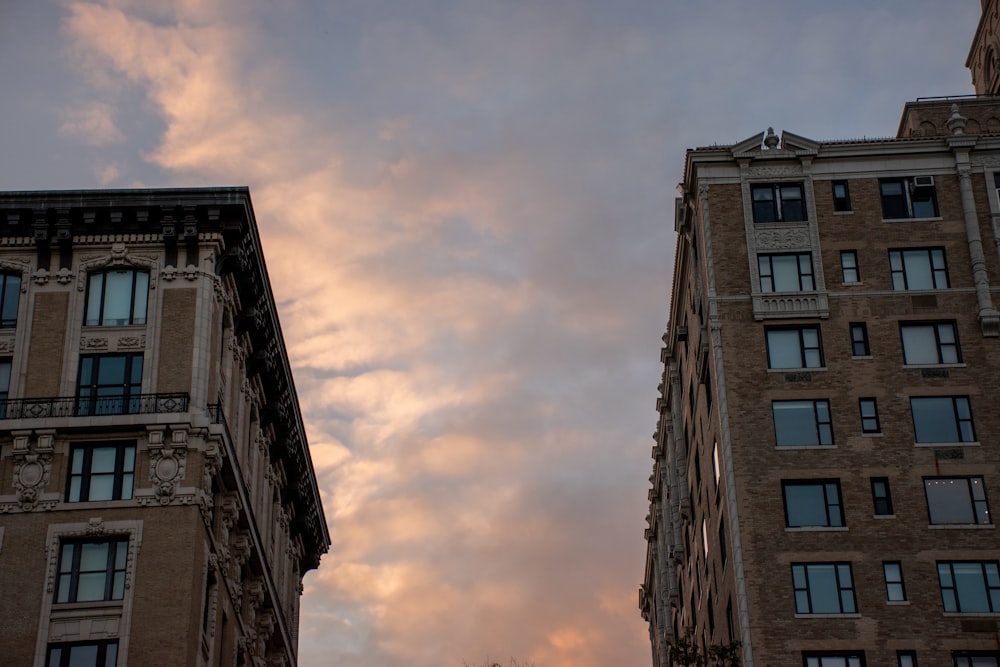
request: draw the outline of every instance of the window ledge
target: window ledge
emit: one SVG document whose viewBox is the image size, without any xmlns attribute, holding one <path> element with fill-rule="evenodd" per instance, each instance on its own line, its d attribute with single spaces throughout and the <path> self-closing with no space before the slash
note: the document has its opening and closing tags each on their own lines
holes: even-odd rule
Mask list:
<svg viewBox="0 0 1000 667">
<path fill-rule="evenodd" d="M 825 450 L 836 449 L 836 445 L 776 445 L 774 449 L 781 450 Z"/>
<path fill-rule="evenodd" d="M 854 360 L 869 360 L 874 359 L 873 355 L 863 355 L 861 356 L 852 356 L 851 359 Z"/>
<path fill-rule="evenodd" d="M 970 441 L 968 442 L 936 443 L 924 443 L 916 442 L 914 447 L 924 447 L 928 448 L 941 447 L 947 448 L 962 447 L 980 447 L 980 441 Z"/>
<path fill-rule="evenodd" d="M 846 532 L 849 528 L 846 526 L 799 526 L 795 527 L 786 527 L 784 532 Z"/>
<path fill-rule="evenodd" d="M 793 616 L 798 619 L 818 619 L 841 618 L 849 619 L 862 618 L 861 613 L 797 613 Z"/>
<path fill-rule="evenodd" d="M 995 529 L 995 524 L 930 524 L 927 528 L 934 530 L 965 529 L 971 529 L 975 530 L 980 529 L 988 529 L 990 530 Z"/>
<path fill-rule="evenodd" d="M 821 367 L 803 367 L 781 368 L 768 368 L 768 373 L 772 373 L 781 374 L 785 373 L 820 372 L 825 372 L 829 370 L 825 365 Z"/>
<path fill-rule="evenodd" d="M 868 438 L 879 438 L 884 437 L 884 433 L 880 431 L 878 432 L 867 432 L 869 433 L 862 432 L 861 436 Z"/>
<path fill-rule="evenodd" d="M 956 363 L 952 364 L 904 364 L 904 368 L 909 369 L 943 368 L 964 368 L 968 366 L 964 363 Z"/>
<path fill-rule="evenodd" d="M 855 211 L 851 210 L 848 210 L 844 211 L 834 211 L 832 212 L 834 216 L 841 215 L 853 215 Z"/>
<path fill-rule="evenodd" d="M 918 221 L 924 222 L 925 221 L 943 221 L 943 217 L 939 216 L 934 217 L 917 217 L 895 218 L 887 219 L 882 217 L 881 222 L 886 223 L 902 223 Z"/>
<path fill-rule="evenodd" d="M 909 606 L 911 601 L 907 600 L 903 600 L 893 601 L 886 601 L 887 606 Z"/>
<path fill-rule="evenodd" d="M 944 612 L 944 617 L 958 617 L 965 618 L 979 616 L 977 617 L 1000 618 L 1000 612 Z"/>
<path fill-rule="evenodd" d="M 844 286 L 862 286 L 864 283 L 861 281 L 853 281 L 851 282 L 842 282 L 841 285 Z"/>
<path fill-rule="evenodd" d="M 893 519 L 897 518 L 895 514 L 883 515 L 879 515 L 875 514 L 877 515 L 873 515 L 873 518 L 877 520 Z"/>
<path fill-rule="evenodd" d="M 85 602 L 65 603 L 53 602 L 52 608 L 53 612 L 60 611 L 68 612 L 78 610 L 108 610 L 121 609 L 123 606 L 123 600 L 110 600 L 106 601 L 97 601 Z"/>
</svg>

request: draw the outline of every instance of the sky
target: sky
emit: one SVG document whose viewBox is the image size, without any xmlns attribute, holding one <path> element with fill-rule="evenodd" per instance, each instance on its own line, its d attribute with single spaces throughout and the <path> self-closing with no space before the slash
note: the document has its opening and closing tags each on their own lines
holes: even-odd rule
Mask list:
<svg viewBox="0 0 1000 667">
<path fill-rule="evenodd" d="M 656 397 L 672 270 L 674 201 L 687 147 L 737 143 L 771 126 L 817 140 L 894 136 L 905 100 L 973 93 L 964 64 L 981 9 L 978 0 L 755 0 L 25 0 L 0 0 L 0 190 L 249 185 L 333 542 L 319 569 L 306 576 L 301 616 L 300 663 L 303 667 L 448 667 L 514 658 L 541 667 L 647 666 L 651 663 L 647 629 L 638 612 Z"/>
</svg>

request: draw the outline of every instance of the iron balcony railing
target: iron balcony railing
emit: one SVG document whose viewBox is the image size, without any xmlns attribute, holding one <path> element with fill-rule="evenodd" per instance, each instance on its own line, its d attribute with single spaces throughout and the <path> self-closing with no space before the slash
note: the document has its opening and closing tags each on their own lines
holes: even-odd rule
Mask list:
<svg viewBox="0 0 1000 667">
<path fill-rule="evenodd" d="M 11 399 L 0 398 L 0 419 L 27 419 L 57 417 L 100 416 L 109 415 L 176 413 L 188 412 L 189 395 L 185 393 L 159 393 L 89 397 L 54 397 Z"/>
</svg>

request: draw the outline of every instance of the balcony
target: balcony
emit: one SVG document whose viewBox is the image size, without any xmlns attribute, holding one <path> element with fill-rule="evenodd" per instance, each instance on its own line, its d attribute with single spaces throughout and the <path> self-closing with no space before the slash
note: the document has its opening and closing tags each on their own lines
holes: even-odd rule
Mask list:
<svg viewBox="0 0 1000 667">
<path fill-rule="evenodd" d="M 0 419 L 30 419 L 139 414 L 183 413 L 188 411 L 189 397 L 188 393 L 161 393 L 159 394 L 143 394 L 88 397 L 54 397 L 11 399 L 0 399 Z"/>
</svg>

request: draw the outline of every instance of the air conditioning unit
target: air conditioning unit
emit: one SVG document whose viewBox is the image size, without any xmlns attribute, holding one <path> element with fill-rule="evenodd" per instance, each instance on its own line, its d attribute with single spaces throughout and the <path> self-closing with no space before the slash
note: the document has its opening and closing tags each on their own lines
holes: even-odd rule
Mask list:
<svg viewBox="0 0 1000 667">
<path fill-rule="evenodd" d="M 913 176 L 913 188 L 934 187 L 934 176 Z"/>
</svg>

